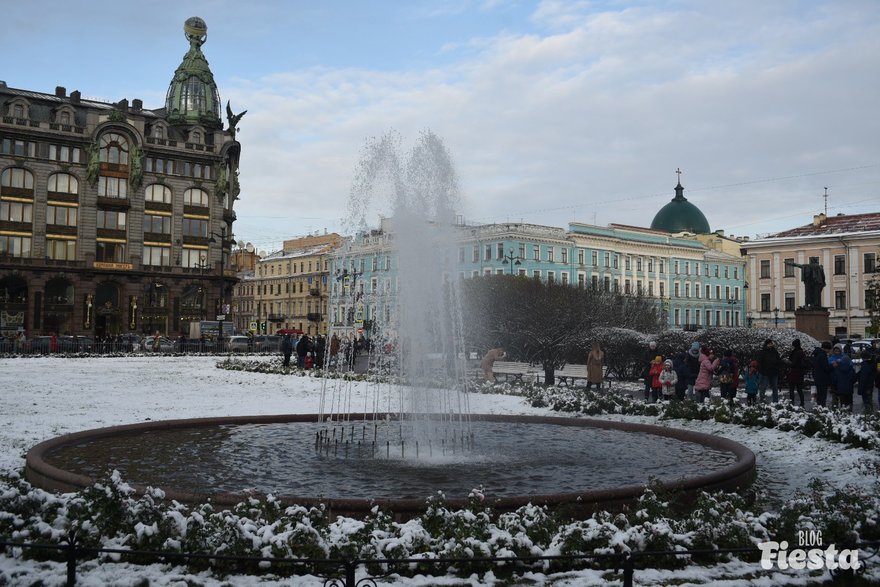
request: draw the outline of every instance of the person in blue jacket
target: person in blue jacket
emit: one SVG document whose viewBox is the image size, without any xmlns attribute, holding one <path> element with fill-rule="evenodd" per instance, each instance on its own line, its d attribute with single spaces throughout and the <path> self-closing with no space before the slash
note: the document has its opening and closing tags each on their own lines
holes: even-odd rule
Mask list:
<svg viewBox="0 0 880 587">
<path fill-rule="evenodd" d="M 832 384 L 837 401 L 841 407 L 848 407 L 851 411 L 853 396 L 853 386 L 856 380 L 856 373 L 851 360 L 849 356 L 843 353 L 843 347 L 839 344 L 834 346 L 828 360 L 832 368 Z"/>
</svg>

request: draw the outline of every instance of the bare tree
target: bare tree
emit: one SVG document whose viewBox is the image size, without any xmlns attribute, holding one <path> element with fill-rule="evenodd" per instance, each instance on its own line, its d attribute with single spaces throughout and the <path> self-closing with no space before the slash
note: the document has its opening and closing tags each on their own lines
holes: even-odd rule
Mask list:
<svg viewBox="0 0 880 587">
<path fill-rule="evenodd" d="M 519 276 L 494 275 L 468 280 L 464 287 L 466 335 L 469 343 L 483 350 L 499 346 L 505 347 L 512 358 L 542 365 L 547 386 L 555 383 L 555 371 L 571 361 L 585 362 L 586 346 L 586 333 L 595 326 L 623 324 L 633 328 L 642 326 L 651 331 L 658 329 L 656 305 L 647 298 L 562 285 Z"/>
</svg>

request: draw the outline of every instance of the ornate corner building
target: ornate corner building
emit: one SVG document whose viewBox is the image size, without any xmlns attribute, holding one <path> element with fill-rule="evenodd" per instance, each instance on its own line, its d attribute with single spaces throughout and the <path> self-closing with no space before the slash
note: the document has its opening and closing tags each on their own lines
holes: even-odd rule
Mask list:
<svg viewBox="0 0 880 587">
<path fill-rule="evenodd" d="M 126 332 L 189 333 L 189 323 L 222 315 L 236 279 L 227 266 L 235 214 L 232 207 L 239 194 L 238 173 L 240 146 L 236 139 L 236 124 L 243 114 L 234 115 L 227 102 L 227 128 L 222 124 L 219 94 L 202 48 L 208 30 L 203 20 L 193 16 L 183 27 L 190 47 L 172 78 L 163 109 L 146 110 L 140 99 L 110 103 L 82 98 L 80 92 L 59 87 L 51 94 L 12 88 L 0 80 L 0 335 L 23 329 L 29 334 L 70 334 L 105 337 Z"/>
</svg>

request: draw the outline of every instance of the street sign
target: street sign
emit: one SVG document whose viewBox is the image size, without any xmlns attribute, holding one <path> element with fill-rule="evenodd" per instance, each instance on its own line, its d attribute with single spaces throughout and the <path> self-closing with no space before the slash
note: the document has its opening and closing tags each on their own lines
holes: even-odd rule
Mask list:
<svg viewBox="0 0 880 587">
<path fill-rule="evenodd" d="M 258 323 L 255 321 L 251 321 L 249 324 L 249 330 L 254 331 L 256 331 L 258 328 Z"/>
<path fill-rule="evenodd" d="M 218 321 L 222 321 L 226 319 L 226 318 L 225 314 L 220 314 L 216 316 L 216 320 Z"/>
</svg>

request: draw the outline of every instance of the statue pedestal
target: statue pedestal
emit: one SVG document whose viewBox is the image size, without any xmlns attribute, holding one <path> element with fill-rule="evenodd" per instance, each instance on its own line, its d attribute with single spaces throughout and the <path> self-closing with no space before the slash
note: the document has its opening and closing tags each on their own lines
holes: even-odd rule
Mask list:
<svg viewBox="0 0 880 587">
<path fill-rule="evenodd" d="M 821 342 L 832 338 L 829 329 L 829 312 L 824 309 L 799 309 L 795 311 L 795 329 L 809 335 Z"/>
</svg>

